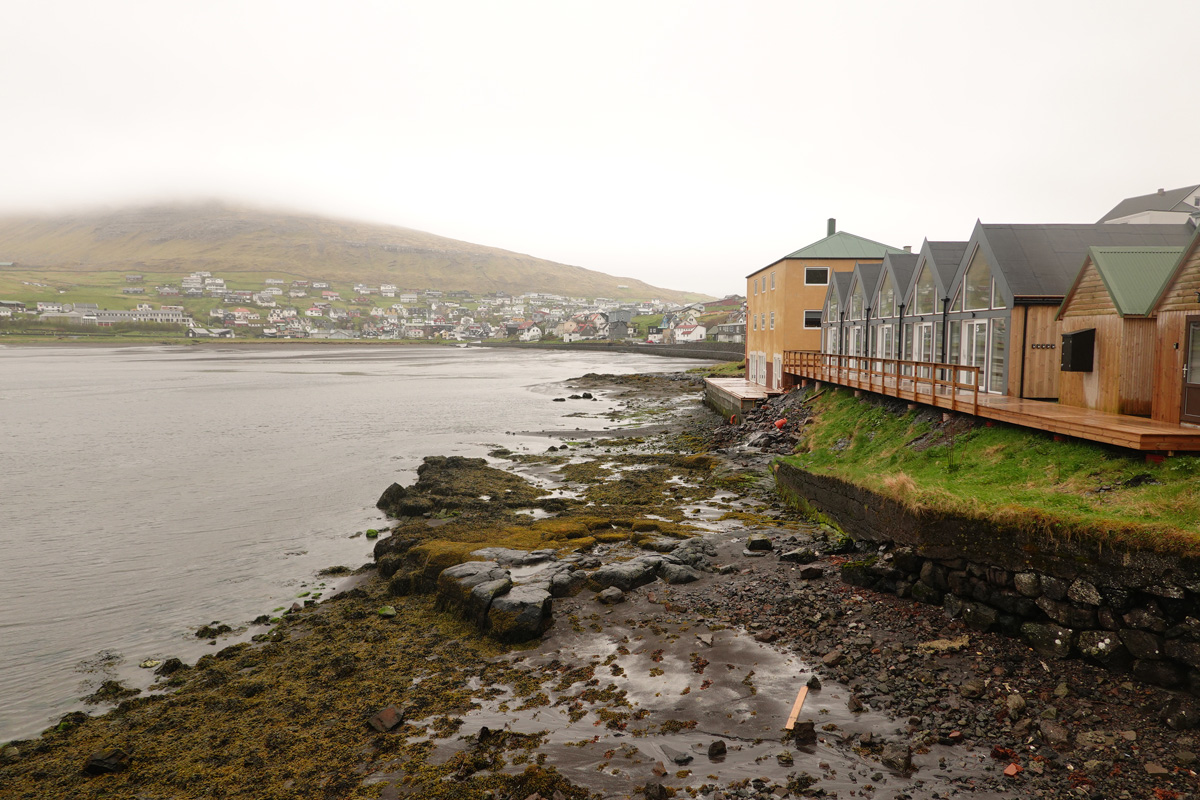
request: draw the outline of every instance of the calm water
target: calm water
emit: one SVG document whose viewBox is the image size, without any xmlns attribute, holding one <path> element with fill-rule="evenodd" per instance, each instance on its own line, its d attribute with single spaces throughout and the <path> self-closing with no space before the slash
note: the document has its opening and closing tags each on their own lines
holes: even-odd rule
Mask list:
<svg viewBox="0 0 1200 800">
<path fill-rule="evenodd" d="M 333 564 L 356 566 L 370 560 L 371 542 L 352 534 L 384 523 L 373 503 L 392 481 L 410 483 L 423 456 L 434 454 L 481 455 L 496 445 L 544 451 L 548 439 L 507 432 L 601 427 L 600 421 L 567 417 L 570 412 L 605 412 L 609 403 L 552 403 L 564 380 L 591 371 L 623 373 L 691 368 L 697 362 L 632 355 L 415 347 L 389 348 L 0 348 L 0 741 L 33 735 L 74 707 L 102 679 L 114 676 L 144 687 L 151 676 L 136 666 L 143 659 L 177 656 L 189 661 L 213 649 L 191 635 L 198 625 L 219 620 L 236 626 L 285 604 L 319 582 L 314 572 Z"/>
</svg>

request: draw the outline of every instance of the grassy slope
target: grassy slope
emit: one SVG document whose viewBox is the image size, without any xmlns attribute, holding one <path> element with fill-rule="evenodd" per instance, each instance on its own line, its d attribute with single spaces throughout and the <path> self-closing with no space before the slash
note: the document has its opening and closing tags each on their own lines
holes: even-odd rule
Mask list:
<svg viewBox="0 0 1200 800">
<path fill-rule="evenodd" d="M 705 299 L 702 295 L 658 288 L 632 278 L 610 276 L 595 271 L 404 228 L 336 220 L 300 214 L 251 210 L 209 204 L 188 206 L 164 206 L 52 217 L 0 219 L 0 261 L 16 262 L 15 268 L 0 270 L 0 297 L 22 299 L 34 288 L 21 284 L 22 280 L 120 289 L 128 272 L 144 273 L 147 286 L 176 280 L 194 270 L 207 270 L 232 280 L 236 288 L 261 287 L 265 277 L 393 284 L 403 289 L 464 289 L 479 293 L 538 291 L 575 296 L 605 296 L 623 299 L 660 298 L 678 302 Z"/>
<path fill-rule="evenodd" d="M 914 509 L 925 508 L 1011 524 L 1038 527 L 1058 535 L 1082 535 L 1133 542 L 1159 550 L 1200 555 L 1200 456 L 1173 457 L 1158 465 L 1145 463 L 1143 455 L 1079 441 L 1057 442 L 1042 432 L 1002 425 L 969 427 L 953 436 L 937 420 L 941 417 L 927 412 L 898 413 L 895 405 L 885 406 L 869 399 L 856 400 L 845 390 L 827 392 L 811 403 L 818 416 L 806 427 L 807 436 L 789 461 L 812 472 L 837 476 L 895 499 Z"/>
</svg>

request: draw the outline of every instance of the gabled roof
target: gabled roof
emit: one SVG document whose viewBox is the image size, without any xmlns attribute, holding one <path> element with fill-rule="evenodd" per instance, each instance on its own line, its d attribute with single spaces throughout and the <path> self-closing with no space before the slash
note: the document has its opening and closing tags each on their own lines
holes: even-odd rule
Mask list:
<svg viewBox="0 0 1200 800">
<path fill-rule="evenodd" d="M 893 247 L 846 232 L 840 231 L 789 254 L 786 258 L 831 259 L 882 259 L 888 252 L 903 253 L 902 249 Z"/>
<path fill-rule="evenodd" d="M 1172 274 L 1184 247 L 1143 247 L 1139 248 L 1089 247 L 1088 259 L 1099 275 L 1120 316 L 1145 316 L 1149 314 L 1160 291 Z M 1060 314 L 1066 307 L 1084 274 L 1085 269 L 1081 269 L 1064 302 Z"/>
<path fill-rule="evenodd" d="M 1106 214 L 1100 218 L 1099 222 L 1103 223 L 1110 220 L 1150 211 L 1176 211 L 1193 212 L 1200 210 L 1194 202 L 1196 197 L 1200 195 L 1200 185 L 1193 185 L 1172 190 L 1161 190 L 1155 193 L 1124 199 Z"/>
<path fill-rule="evenodd" d="M 1073 283 L 1091 246 L 1133 248 L 1149 246 L 1184 247 L 1192 237 L 1193 227 L 1186 223 L 1172 225 L 1160 224 L 984 224 L 978 221 L 954 281 L 960 280 L 976 247 L 982 248 L 994 275 L 1012 297 L 1063 298 Z"/>
<path fill-rule="evenodd" d="M 1167 294 L 1173 287 L 1191 256 L 1200 246 L 1200 228 L 1198 228 L 1190 241 L 1179 255 L 1168 277 L 1160 286 L 1156 295 L 1151 304 L 1151 309 L 1156 309 Z"/>
<path fill-rule="evenodd" d="M 888 253 L 903 253 L 903 249 L 897 248 L 842 231 L 833 234 L 789 254 L 762 268 L 755 270 L 745 277 L 751 277 L 766 268 L 787 259 L 881 259 Z"/>
<path fill-rule="evenodd" d="M 826 305 L 828 302 L 828 297 L 831 292 L 836 294 L 840 306 L 844 308 L 846 304 L 854 274 L 853 272 L 832 272 L 830 281 L 826 296 Z"/>
<path fill-rule="evenodd" d="M 902 298 L 896 302 L 903 302 L 903 297 L 911 281 L 919 258 L 918 254 L 905 252 L 901 253 L 889 253 L 883 260 L 878 283 L 874 291 L 879 291 L 885 273 L 892 273 L 896 294 Z"/>
<path fill-rule="evenodd" d="M 864 292 L 865 306 L 870 306 L 874 294 L 877 288 L 882 270 L 882 263 L 860 263 L 856 264 L 854 272 L 860 278 Z"/>
</svg>

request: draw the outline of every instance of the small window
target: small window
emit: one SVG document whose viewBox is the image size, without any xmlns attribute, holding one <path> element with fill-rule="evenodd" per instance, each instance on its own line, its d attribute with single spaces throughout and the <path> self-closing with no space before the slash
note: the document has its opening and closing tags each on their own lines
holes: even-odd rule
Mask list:
<svg viewBox="0 0 1200 800">
<path fill-rule="evenodd" d="M 760 315 L 760 327 L 764 330 L 766 330 L 767 320 L 765 312 Z"/>
<path fill-rule="evenodd" d="M 754 280 L 754 294 L 757 295 L 758 293 L 758 280 L 756 277 Z"/>
<path fill-rule="evenodd" d="M 829 281 L 829 268 L 825 267 L 805 267 L 805 285 L 827 285 Z"/>
<path fill-rule="evenodd" d="M 752 315 L 753 319 L 752 320 L 753 330 L 758 331 L 758 315 Z"/>
<path fill-rule="evenodd" d="M 804 313 L 804 328 L 820 328 L 822 321 L 822 310 L 806 310 Z"/>
<path fill-rule="evenodd" d="M 776 288 L 776 273 L 773 271 L 770 275 L 770 287 L 773 292 Z"/>
<path fill-rule="evenodd" d="M 771 310 L 770 315 L 770 329 L 774 331 L 775 325 L 775 312 Z"/>
</svg>

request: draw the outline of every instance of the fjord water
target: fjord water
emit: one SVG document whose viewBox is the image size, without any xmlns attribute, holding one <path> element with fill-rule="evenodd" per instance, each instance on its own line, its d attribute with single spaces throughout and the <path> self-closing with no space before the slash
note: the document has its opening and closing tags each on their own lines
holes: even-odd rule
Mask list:
<svg viewBox="0 0 1200 800">
<path fill-rule="evenodd" d="M 557 383 L 588 372 L 670 371 L 695 366 L 697 362 L 638 355 L 448 347 L 0 347 L 0 741 L 35 735 L 110 676 L 147 684 L 150 676 L 136 663 L 175 655 L 188 661 L 217 648 L 195 639 L 194 628 L 217 620 L 236 626 L 291 602 L 320 582 L 314 573 L 332 565 L 358 566 L 370 560 L 371 541 L 354 533 L 386 524 L 373 504 L 392 481 L 410 484 L 424 455 L 482 455 L 497 446 L 541 452 L 554 440 L 508 433 L 604 427 L 606 421 L 567 415 L 607 411 L 608 402 L 552 402 L 567 393 Z"/>
</svg>

